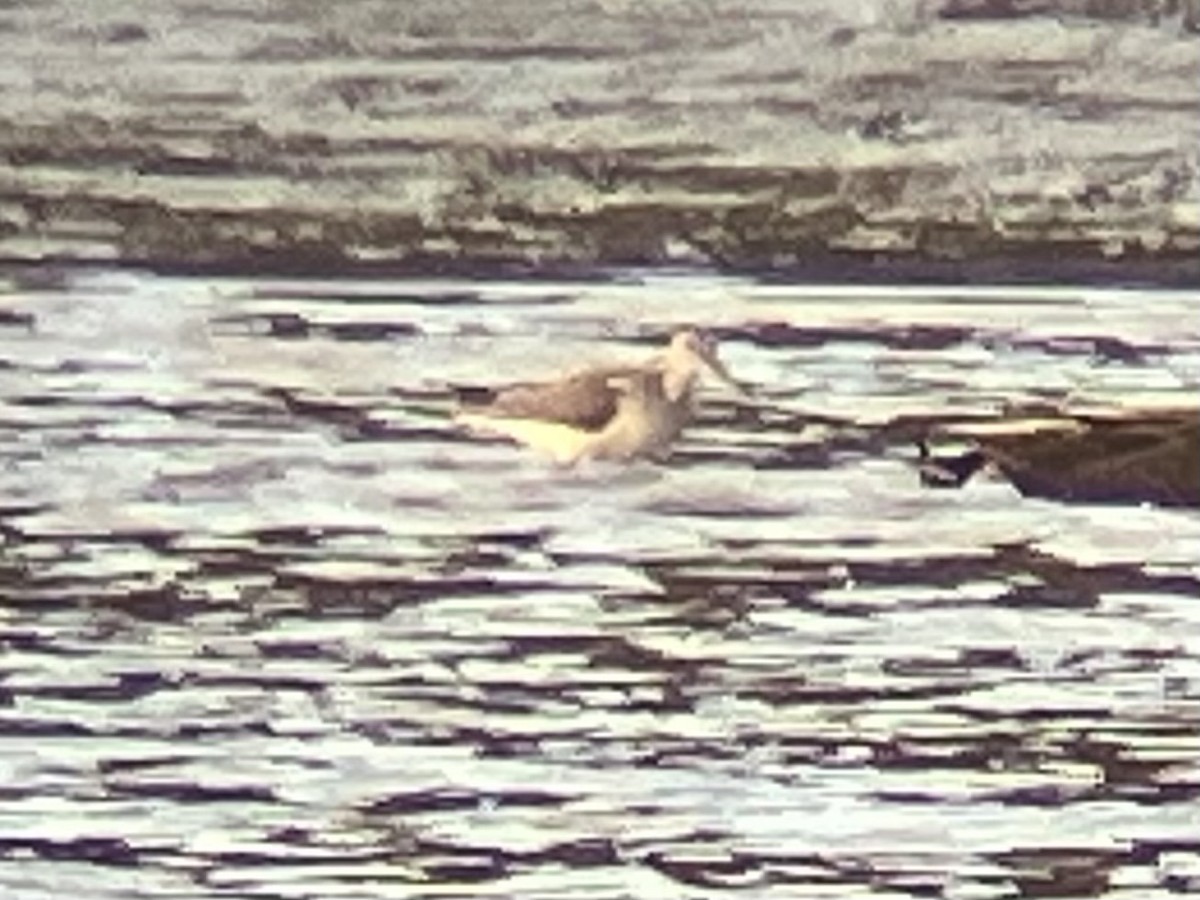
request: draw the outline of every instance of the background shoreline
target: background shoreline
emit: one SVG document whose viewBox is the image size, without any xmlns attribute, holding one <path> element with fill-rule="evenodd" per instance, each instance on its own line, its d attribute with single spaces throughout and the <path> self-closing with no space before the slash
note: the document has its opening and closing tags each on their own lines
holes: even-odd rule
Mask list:
<svg viewBox="0 0 1200 900">
<path fill-rule="evenodd" d="M 862 3 L 754 1 L 733 14 L 718 4 L 660 3 L 653 6 L 571 0 L 547 15 L 525 0 L 465 7 L 452 16 L 431 0 L 400 4 L 361 0 L 337 8 L 270 1 L 251 9 L 144 2 L 70 15 L 62 3 L 11 4 L 0 40 L 8 62 L 0 64 L 0 259 L 14 263 L 81 263 L 175 271 L 347 275 L 488 272 L 498 274 L 678 266 L 791 278 L 902 283 L 941 280 L 1197 285 L 1200 280 L 1200 119 L 1195 113 L 1200 70 L 1196 2 Z"/>
</svg>

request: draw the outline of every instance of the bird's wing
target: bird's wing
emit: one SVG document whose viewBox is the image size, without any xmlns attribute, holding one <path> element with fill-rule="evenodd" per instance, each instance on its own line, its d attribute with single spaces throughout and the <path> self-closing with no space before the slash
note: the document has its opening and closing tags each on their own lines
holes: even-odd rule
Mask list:
<svg viewBox="0 0 1200 900">
<path fill-rule="evenodd" d="M 540 383 L 515 385 L 499 392 L 490 404 L 477 411 L 483 414 L 494 417 L 526 419 L 557 423 L 589 431 L 601 431 L 615 414 L 617 409 L 618 391 L 609 384 L 609 379 L 639 371 L 637 367 L 613 366 L 583 370 L 559 380 Z"/>
</svg>

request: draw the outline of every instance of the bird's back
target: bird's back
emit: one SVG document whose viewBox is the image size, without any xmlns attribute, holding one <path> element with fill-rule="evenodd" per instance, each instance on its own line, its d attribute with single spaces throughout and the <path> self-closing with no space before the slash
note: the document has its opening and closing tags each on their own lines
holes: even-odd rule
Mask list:
<svg viewBox="0 0 1200 900">
<path fill-rule="evenodd" d="M 625 375 L 637 370 L 631 367 L 615 366 L 582 370 L 560 380 L 514 385 L 498 392 L 491 403 L 471 411 L 492 417 L 535 420 L 555 423 L 586 431 L 601 431 L 616 413 L 618 404 L 618 391 L 609 384 L 611 378 Z"/>
</svg>

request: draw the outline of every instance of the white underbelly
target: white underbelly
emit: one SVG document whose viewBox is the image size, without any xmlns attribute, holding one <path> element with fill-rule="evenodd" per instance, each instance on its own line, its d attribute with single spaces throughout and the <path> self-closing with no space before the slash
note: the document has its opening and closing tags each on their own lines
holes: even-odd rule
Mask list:
<svg viewBox="0 0 1200 900">
<path fill-rule="evenodd" d="M 587 455 L 601 437 L 601 433 L 588 431 L 557 423 L 538 420 L 494 417 L 480 414 L 462 413 L 457 416 L 457 421 L 471 429 L 482 434 L 505 437 L 524 445 L 561 463 L 569 463 Z"/>
</svg>

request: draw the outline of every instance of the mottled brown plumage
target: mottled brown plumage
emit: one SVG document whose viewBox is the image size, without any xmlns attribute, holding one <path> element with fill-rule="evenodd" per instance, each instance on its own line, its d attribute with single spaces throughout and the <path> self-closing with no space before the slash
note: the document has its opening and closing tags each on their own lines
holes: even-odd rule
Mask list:
<svg viewBox="0 0 1200 900">
<path fill-rule="evenodd" d="M 722 380 L 741 389 L 721 364 L 714 345 L 690 329 L 676 333 L 667 349 L 641 365 L 603 365 L 577 370 L 556 380 L 516 385 L 497 391 L 488 403 L 464 407 L 456 417 L 476 431 L 503 435 L 568 462 L 583 457 L 631 458 L 638 455 L 661 456 L 692 418 L 694 389 L 702 371 L 710 371 Z"/>
<path fill-rule="evenodd" d="M 558 381 L 514 385 L 497 392 L 490 403 L 470 410 L 494 417 L 529 419 L 554 422 L 587 431 L 599 431 L 615 414 L 620 393 L 611 383 L 612 379 L 634 375 L 641 370 L 632 366 L 592 368 L 571 374 Z"/>
</svg>

